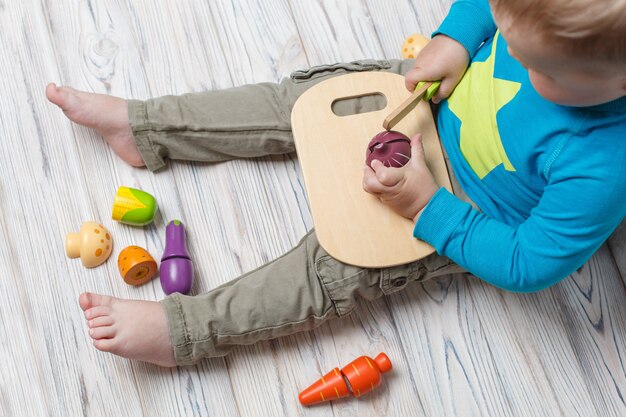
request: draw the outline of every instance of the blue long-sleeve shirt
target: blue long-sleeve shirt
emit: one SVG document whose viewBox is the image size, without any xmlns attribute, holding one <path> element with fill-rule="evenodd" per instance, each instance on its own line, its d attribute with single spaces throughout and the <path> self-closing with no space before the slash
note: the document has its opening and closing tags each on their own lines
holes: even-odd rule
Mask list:
<svg viewBox="0 0 626 417">
<path fill-rule="evenodd" d="M 448 154 L 455 174 L 464 190 L 480 209 L 480 212 L 442 188 L 435 194 L 422 213 L 414 228 L 414 236 L 432 244 L 439 253 L 445 255 L 478 277 L 498 287 L 513 291 L 537 291 L 557 282 L 584 264 L 619 224 L 626 214 L 626 97 L 601 105 L 582 108 L 561 106 L 543 99 L 535 91 L 523 66 L 508 54 L 506 42 L 497 30 L 486 0 L 460 0 L 453 4 L 449 13 L 437 32 L 458 40 L 470 52 L 471 64 L 452 95 L 440 105 L 437 123 L 442 143 Z"/>
</svg>

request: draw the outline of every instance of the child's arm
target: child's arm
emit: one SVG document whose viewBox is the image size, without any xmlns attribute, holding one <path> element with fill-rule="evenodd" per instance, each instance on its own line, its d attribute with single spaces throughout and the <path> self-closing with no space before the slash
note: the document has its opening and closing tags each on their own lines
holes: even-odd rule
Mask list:
<svg viewBox="0 0 626 417">
<path fill-rule="evenodd" d="M 510 225 L 479 212 L 444 189 L 438 189 L 421 212 L 414 229 L 414 236 L 434 245 L 437 252 L 448 257 L 475 275 L 495 286 L 512 291 L 525 292 L 541 290 L 559 281 L 584 264 L 622 221 L 626 212 L 626 152 L 617 128 L 611 134 L 598 128 L 592 136 L 571 139 L 563 151 L 547 169 L 548 184 L 539 203 L 524 222 L 518 225 Z M 416 152 L 408 164 L 401 168 L 388 168 L 375 165 L 376 171 L 366 172 L 363 187 L 406 217 L 414 216 L 430 192 L 428 186 L 433 176 L 420 170 L 419 188 L 404 187 L 405 180 L 414 176 L 410 171 L 421 165 L 425 166 L 421 152 Z M 420 201 L 408 211 L 397 210 L 400 201 Z M 589 145 L 597 142 L 603 147 L 590 152 Z"/>
<path fill-rule="evenodd" d="M 599 179 L 591 177 L 555 179 L 548 187 L 540 203 L 525 222 L 517 226 L 512 226 L 493 219 L 471 207 L 443 189 L 433 197 L 415 225 L 414 236 L 427 241 L 435 247 L 438 253 L 444 254 L 475 275 L 497 287 L 516 292 L 529 292 L 541 290 L 563 279 L 585 263 L 619 224 L 624 216 L 624 199 L 626 195 L 623 189 L 594 189 Z M 614 198 L 619 195 L 621 200 Z"/>
<path fill-rule="evenodd" d="M 452 5 L 448 14 L 438 29 L 433 33 L 433 37 L 440 34 L 445 35 L 459 42 L 464 46 L 472 58 L 476 52 L 484 41 L 491 38 L 495 35 L 497 28 L 495 23 L 487 0 L 457 0 Z"/>
</svg>

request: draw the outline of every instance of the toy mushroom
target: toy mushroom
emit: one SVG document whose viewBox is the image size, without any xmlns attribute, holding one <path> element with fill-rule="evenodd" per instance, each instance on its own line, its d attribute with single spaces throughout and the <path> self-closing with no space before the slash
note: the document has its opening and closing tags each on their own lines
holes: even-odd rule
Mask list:
<svg viewBox="0 0 626 417">
<path fill-rule="evenodd" d="M 402 47 L 402 58 L 407 59 L 412 59 L 416 58 L 419 52 L 428 42 L 427 38 L 420 34 L 413 34 L 407 37 Z"/>
<path fill-rule="evenodd" d="M 66 255 L 70 258 L 75 258 L 80 257 L 84 266 L 88 268 L 92 268 L 100 265 L 106 261 L 111 254 L 113 242 L 110 234 L 104 226 L 91 220 L 83 223 L 78 233 L 69 233 L 66 237 Z"/>
</svg>

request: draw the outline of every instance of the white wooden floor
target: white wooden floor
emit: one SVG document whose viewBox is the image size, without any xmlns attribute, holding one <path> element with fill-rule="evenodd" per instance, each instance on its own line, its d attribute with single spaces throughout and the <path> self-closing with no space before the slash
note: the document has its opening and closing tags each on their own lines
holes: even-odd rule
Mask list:
<svg viewBox="0 0 626 417">
<path fill-rule="evenodd" d="M 49 80 L 91 91 L 137 99 L 281 79 L 292 71 L 317 64 L 365 58 L 396 58 L 405 36 L 413 32 L 431 33 L 445 14 L 451 0 L 266 0 L 177 0 L 74 0 L 68 1 L 0 0 L 0 416 L 11 416 L 533 416 L 626 416 L 626 293 L 606 245 L 585 267 L 561 284 L 535 295 L 505 293 L 472 278 L 452 277 L 415 286 L 374 303 L 363 303 L 354 315 L 310 332 L 238 349 L 229 357 L 205 361 L 198 366 L 171 370 L 125 360 L 94 350 L 76 299 L 83 290 L 158 301 L 163 295 L 157 280 L 138 289 L 127 286 L 118 275 L 114 260 L 90 271 L 64 256 L 64 236 L 90 218 L 109 226 L 115 240 L 114 259 L 123 247 L 136 243 L 160 257 L 164 241 L 164 220 L 144 229 L 119 225 L 110 220 L 112 199 L 119 184 L 141 188 L 156 195 L 164 219 L 181 218 L 189 227 L 189 241 L 197 272 L 196 292 L 206 291 L 289 250 L 312 225 L 296 156 L 214 164 L 176 163 L 157 175 L 124 165 L 91 130 L 72 125 L 44 96 L 44 87 Z M 303 409 L 297 401 L 298 392 L 335 366 L 342 366 L 361 354 L 373 355 L 385 350 L 395 366 L 380 388 L 369 396 Z"/>
</svg>

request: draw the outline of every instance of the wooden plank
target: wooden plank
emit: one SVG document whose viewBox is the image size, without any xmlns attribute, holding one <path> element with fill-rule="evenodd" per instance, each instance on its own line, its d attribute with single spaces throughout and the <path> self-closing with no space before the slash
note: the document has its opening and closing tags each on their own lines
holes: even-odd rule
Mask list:
<svg viewBox="0 0 626 417">
<path fill-rule="evenodd" d="M 310 65 L 316 65 L 351 61 L 361 59 L 383 58 L 384 56 L 377 33 L 367 6 L 361 0 L 305 2 L 290 0 L 291 7 Z"/>
<path fill-rule="evenodd" d="M 453 0 L 425 1 L 395 0 L 391 3 L 377 0 L 364 0 L 376 30 L 383 53 L 379 58 L 396 59 L 401 59 L 401 48 L 406 38 L 413 33 L 419 33 L 430 39 L 431 33 L 435 31 L 447 13 Z"/>
<path fill-rule="evenodd" d="M 3 408 L 13 410 L 13 414 L 22 414 L 39 415 L 43 412 L 77 414 L 82 412 L 81 402 L 67 400 L 76 395 L 80 398 L 84 388 L 77 358 L 84 354 L 76 337 L 77 314 L 75 301 L 69 305 L 68 296 L 73 285 L 71 271 L 59 260 L 63 255 L 59 244 L 62 240 L 58 219 L 66 218 L 68 203 L 59 205 L 61 194 L 68 198 L 71 193 L 55 192 L 55 185 L 79 173 L 78 163 L 57 164 L 52 161 L 63 161 L 63 150 L 68 156 L 72 155 L 72 147 L 65 150 L 53 147 L 45 138 L 55 127 L 45 113 L 49 110 L 42 95 L 45 72 L 53 61 L 49 39 L 41 35 L 46 26 L 38 10 L 28 10 L 25 4 L 14 3 L 2 10 L 3 36 L 13 35 L 2 40 L 3 103 L 0 117 L 7 140 L 3 140 L 1 156 L 3 199 L 2 231 L 8 245 L 3 251 L 2 257 L 11 260 L 10 274 L 3 274 L 12 284 L 1 294 L 10 301 L 1 303 L 3 322 L 14 324 L 3 332 L 2 339 L 11 338 L 16 343 L 8 354 L 12 364 L 3 369 L 3 374 L 8 370 L 6 389 L 11 391 L 3 400 L 6 404 Z M 75 210 L 88 208 L 83 202 L 77 200 Z M 80 190 L 80 179 L 73 184 Z M 84 339 L 82 331 L 77 339 Z M 64 200 L 71 204 L 71 197 Z"/>
<path fill-rule="evenodd" d="M 63 255 L 63 237 L 87 219 L 101 219 L 115 236 L 114 258 L 125 245 L 140 244 L 158 258 L 162 250 L 164 222 L 178 216 L 189 225 L 189 243 L 199 278 L 193 291 L 203 292 L 282 254 L 298 241 L 312 224 L 297 159 L 291 156 L 215 164 L 177 163 L 157 174 L 128 167 L 90 130 L 72 125 L 42 96 L 45 83 L 54 81 L 86 90 L 136 98 L 205 90 L 262 81 L 277 81 L 294 69 L 316 64 L 363 58 L 393 58 L 408 32 L 430 32 L 445 13 L 449 0 L 423 2 L 369 0 L 340 2 L 252 1 L 235 2 L 101 1 L 74 0 L 66 2 L 0 2 L 0 133 L 0 338 L 0 415 L 126 415 L 130 416 L 219 415 L 486 415 L 624 415 L 624 340 L 626 333 L 623 284 L 605 246 L 580 271 L 549 290 L 529 295 L 506 294 L 473 278 L 460 277 L 437 280 L 371 303 L 362 302 L 355 314 L 307 333 L 236 349 L 231 357 L 205 361 L 195 367 L 169 370 L 114 357 L 93 349 L 76 297 L 85 289 L 125 297 L 157 300 L 163 296 L 157 281 L 136 289 L 123 284 L 113 261 L 89 271 Z M 304 409 L 297 403 L 297 393 L 323 373 L 362 354 L 387 351 L 395 366 L 380 388 L 366 398 Z M 142 188 L 158 196 L 162 220 L 141 230 L 109 221 L 111 198 L 120 184 Z"/>
<path fill-rule="evenodd" d="M 412 366 L 398 371 L 415 381 L 419 398 L 425 415 L 453 416 L 458 415 L 574 415 L 578 416 L 599 415 L 617 416 L 624 413 L 623 391 L 625 386 L 623 364 L 614 361 L 623 356 L 624 333 L 623 303 L 624 289 L 607 248 L 603 246 L 587 265 L 571 277 L 549 289 L 538 293 L 522 295 L 502 292 L 477 279 L 458 276 L 426 283 L 390 297 L 388 302 L 394 306 L 393 316 L 404 346 L 413 353 Z"/>
<path fill-rule="evenodd" d="M 86 413 L 90 410 L 108 410 L 113 414 L 138 415 L 142 410 L 132 376 L 133 371 L 131 362 L 98 362 L 104 355 L 94 350 L 86 333 L 84 319 L 77 305 L 77 295 L 86 289 L 113 294 L 117 273 L 111 264 L 96 270 L 86 271 L 75 262 L 66 260 L 62 248 L 65 233 L 75 229 L 86 218 L 106 219 L 110 214 L 110 190 L 115 189 L 115 176 L 111 175 L 110 154 L 100 139 L 89 142 L 88 130 L 72 127 L 58 110 L 45 101 L 42 90 L 46 82 L 57 77 L 56 57 L 37 53 L 40 45 L 49 45 L 48 54 L 56 52 L 69 59 L 75 58 L 79 63 L 69 62 L 67 67 L 80 68 L 80 56 L 74 42 L 66 44 L 61 50 L 55 49 L 53 39 L 44 36 L 48 27 L 61 37 L 65 36 L 62 28 L 75 29 L 66 21 L 46 22 L 44 10 L 12 8 L 10 21 L 24 28 L 14 27 L 11 33 L 23 33 L 34 38 L 14 39 L 20 43 L 13 64 L 23 62 L 23 67 L 16 65 L 15 70 L 28 75 L 23 85 L 13 84 L 7 90 L 17 102 L 16 125 L 9 129 L 18 140 L 7 142 L 9 159 L 1 164 L 15 171 L 7 178 L 23 178 L 19 183 L 9 182 L 8 219 L 22 219 L 18 225 L 7 226 L 17 253 L 36 253 L 40 259 L 34 264 L 29 256 L 14 264 L 19 274 L 12 275 L 27 298 L 22 298 L 23 308 L 28 308 L 30 319 L 24 328 L 29 329 L 34 358 L 21 362 L 32 365 L 33 370 L 39 369 L 42 376 L 21 384 L 34 392 L 41 390 L 46 393 L 46 400 L 38 412 L 25 414 L 38 415 L 46 411 L 56 415 Z M 78 11 L 67 5 L 70 15 Z M 129 393 L 127 401 L 118 401 Z M 31 403 L 22 397 L 21 402 Z"/>
</svg>

